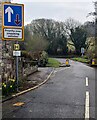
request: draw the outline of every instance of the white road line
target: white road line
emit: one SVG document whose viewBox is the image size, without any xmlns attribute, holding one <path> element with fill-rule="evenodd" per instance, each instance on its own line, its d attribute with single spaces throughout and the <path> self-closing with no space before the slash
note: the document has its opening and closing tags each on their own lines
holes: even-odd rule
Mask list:
<svg viewBox="0 0 97 120">
<path fill-rule="evenodd" d="M 70 67 L 66 67 L 64 68 L 63 68 L 57 71 L 58 72 L 60 72 L 67 69 L 68 68 Z"/>
<path fill-rule="evenodd" d="M 55 70 L 54 73 L 55 73 L 65 70 L 67 68 L 61 68 L 63 69 Z"/>
<path fill-rule="evenodd" d="M 54 71 L 54 73 L 57 73 L 57 71 Z"/>
<path fill-rule="evenodd" d="M 59 72 L 65 70 L 67 68 L 63 68 L 58 71 Z"/>
<path fill-rule="evenodd" d="M 89 93 L 90 92 L 86 91 L 86 95 L 85 108 L 85 120 L 89 120 Z"/>
<path fill-rule="evenodd" d="M 89 86 L 89 80 L 87 76 L 86 79 L 86 86 Z"/>
</svg>

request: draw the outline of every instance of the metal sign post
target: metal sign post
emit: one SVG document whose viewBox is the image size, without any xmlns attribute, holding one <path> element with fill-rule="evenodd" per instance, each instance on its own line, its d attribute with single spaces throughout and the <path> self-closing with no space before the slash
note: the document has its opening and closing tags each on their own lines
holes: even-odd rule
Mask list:
<svg viewBox="0 0 97 120">
<path fill-rule="evenodd" d="M 24 40 L 24 6 L 23 4 L 11 3 L 6 2 L 2 4 L 3 11 L 2 12 L 2 16 L 3 14 L 2 19 L 3 17 L 2 22 L 2 40 L 10 40 L 14 41 L 14 40 L 18 41 L 15 43 L 19 45 L 18 42 L 19 40 L 22 41 Z M 19 65 L 19 61 L 18 57 L 19 57 L 21 52 L 19 50 L 18 52 L 18 47 L 16 47 L 17 49 L 16 48 L 14 52 L 13 50 L 13 56 L 17 57 L 16 58 L 16 75 L 17 89 L 18 92 L 18 78 L 19 80 L 18 76 L 19 78 L 18 74 L 19 70 L 18 65 Z"/>
<path fill-rule="evenodd" d="M 17 92 L 18 90 L 18 76 L 19 78 L 18 71 L 19 73 L 18 68 L 18 56 L 16 56 L 16 76 L 17 88 Z"/>
<path fill-rule="evenodd" d="M 19 51 L 20 45 L 19 47 L 18 40 L 16 44 L 14 44 L 14 50 L 16 51 L 13 51 L 13 56 L 17 57 L 16 58 L 16 78 L 17 90 L 18 92 L 18 84 L 19 78 L 18 80 L 19 76 L 19 73 L 18 75 L 19 71 L 19 61 L 18 57 L 21 56 L 21 51 Z"/>
</svg>

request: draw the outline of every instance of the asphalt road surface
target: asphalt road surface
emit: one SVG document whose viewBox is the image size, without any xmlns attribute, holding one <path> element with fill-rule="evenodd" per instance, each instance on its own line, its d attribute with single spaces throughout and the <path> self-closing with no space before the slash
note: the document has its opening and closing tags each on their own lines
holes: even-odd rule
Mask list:
<svg viewBox="0 0 97 120">
<path fill-rule="evenodd" d="M 82 63 L 71 61 L 70 62 L 71 67 L 64 67 L 55 69 L 54 73 L 53 74 L 48 82 L 37 89 L 29 92 L 20 96 L 16 98 L 3 103 L 3 118 L 95 118 L 95 68 L 92 68 Z M 16 107 L 12 105 L 18 102 L 23 102 L 24 104 L 23 106 L 17 107 Z M 58 59 L 59 61 L 64 62 L 65 62 L 65 59 Z"/>
</svg>

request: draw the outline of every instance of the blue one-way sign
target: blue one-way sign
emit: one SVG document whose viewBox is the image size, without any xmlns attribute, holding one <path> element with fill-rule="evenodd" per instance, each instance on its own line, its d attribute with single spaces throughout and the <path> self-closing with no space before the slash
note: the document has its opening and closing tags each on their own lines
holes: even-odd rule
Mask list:
<svg viewBox="0 0 97 120">
<path fill-rule="evenodd" d="M 23 5 L 13 4 L 4 4 L 4 9 L 3 13 L 4 11 L 3 15 L 4 17 L 4 21 L 3 22 L 4 26 L 6 26 L 17 27 L 15 26 L 22 27 L 23 25 L 23 11 L 24 13 L 23 9 Z"/>
<path fill-rule="evenodd" d="M 3 2 L 3 13 L 2 28 L 2 40 L 24 40 L 24 5 L 22 4 L 13 3 L 9 3 L 5 2 L 4 4 Z"/>
</svg>

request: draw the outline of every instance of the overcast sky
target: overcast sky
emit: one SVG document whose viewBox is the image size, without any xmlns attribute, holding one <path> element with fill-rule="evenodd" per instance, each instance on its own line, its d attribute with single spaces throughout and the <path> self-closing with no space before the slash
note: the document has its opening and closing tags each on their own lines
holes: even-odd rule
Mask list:
<svg viewBox="0 0 97 120">
<path fill-rule="evenodd" d="M 86 18 L 87 14 L 92 11 L 94 11 L 94 6 L 93 2 L 96 0 L 27 0 L 29 1 L 25 0 L 13 0 L 13 2 L 18 3 L 23 3 L 25 7 L 25 24 L 27 24 L 31 22 L 32 20 L 42 18 L 53 19 L 59 21 L 64 21 L 68 18 L 72 18 L 79 21 L 79 22 L 84 23 L 86 21 L 94 20 L 93 19 L 93 17 L 90 17 Z"/>
</svg>

